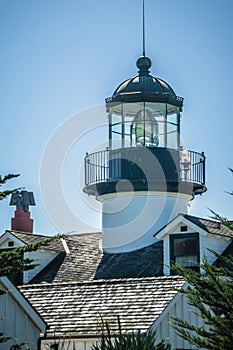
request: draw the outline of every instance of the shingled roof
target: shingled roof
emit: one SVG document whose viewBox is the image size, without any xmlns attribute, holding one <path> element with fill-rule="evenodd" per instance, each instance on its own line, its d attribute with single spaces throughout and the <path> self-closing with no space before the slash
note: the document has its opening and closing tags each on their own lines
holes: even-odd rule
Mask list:
<svg viewBox="0 0 233 350">
<path fill-rule="evenodd" d="M 169 225 L 171 225 L 178 220 L 182 220 L 182 217 L 199 227 L 203 230 L 211 234 L 217 235 L 225 237 L 233 238 L 233 231 L 229 228 L 224 225 L 219 221 L 211 219 L 206 219 L 190 215 L 184 214 L 178 214 L 175 218 L 171 220 L 168 224 L 163 227 L 157 232 L 154 235 L 155 237 Z"/>
<path fill-rule="evenodd" d="M 57 335 L 66 333 L 72 335 L 96 335 L 101 322 L 101 317 L 110 324 L 112 331 L 118 331 L 117 321 L 117 317 L 120 317 L 121 325 L 123 331 L 147 330 L 168 305 L 177 293 L 177 290 L 183 286 L 184 282 L 183 278 L 174 276 L 156 277 L 138 279 L 101 280 L 97 281 L 79 283 L 75 282 L 71 283 L 61 283 L 29 285 L 20 287 L 20 290 L 23 294 L 42 317 L 48 326 L 48 335 Z"/>
<path fill-rule="evenodd" d="M 54 282 L 59 283 L 69 281 L 78 281 L 102 279 L 131 278 L 154 277 L 163 275 L 163 242 L 159 241 L 149 246 L 132 252 L 111 254 L 103 252 L 101 248 L 101 232 L 96 233 L 78 234 L 72 234 L 64 235 L 64 239 L 68 247 L 69 253 L 61 253 L 35 277 L 29 283 Z M 232 231 L 217 221 L 200 218 L 189 215 L 183 215 L 183 217 L 211 234 L 232 237 Z"/>
<path fill-rule="evenodd" d="M 10 230 L 7 230 L 6 233 L 10 233 L 11 234 L 17 238 L 22 242 L 26 244 L 28 244 L 37 243 L 42 241 L 51 237 L 52 236 L 49 236 L 37 234 L 22 232 Z M 60 252 L 64 251 L 64 248 L 60 240 L 58 239 L 56 239 L 46 244 L 46 249 L 51 250 L 60 251 Z"/>
<path fill-rule="evenodd" d="M 184 217 L 190 221 L 204 230 L 212 234 L 228 237 L 233 238 L 233 231 L 224 225 L 219 221 L 207 219 L 205 219 L 189 215 L 184 215 Z"/>
<path fill-rule="evenodd" d="M 86 234 L 78 234 L 66 235 L 63 237 L 69 250 L 69 253 L 59 255 L 37 275 L 29 283 L 54 282 L 79 281 L 101 279 L 132 278 L 158 276 L 163 275 L 163 242 L 158 242 L 152 245 L 132 252 L 112 254 L 104 253 L 101 248 L 101 233 L 90 233 Z"/>
</svg>

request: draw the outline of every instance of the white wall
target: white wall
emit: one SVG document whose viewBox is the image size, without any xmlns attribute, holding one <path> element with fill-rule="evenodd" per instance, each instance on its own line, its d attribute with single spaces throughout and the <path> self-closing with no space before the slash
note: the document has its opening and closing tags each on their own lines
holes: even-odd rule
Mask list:
<svg viewBox="0 0 233 350">
<path fill-rule="evenodd" d="M 230 242 L 230 238 L 211 234 L 208 234 L 204 236 L 202 233 L 199 233 L 200 255 L 200 262 L 204 261 L 203 260 L 204 254 L 207 258 L 209 263 L 213 264 L 216 259 L 215 256 L 207 249 L 211 249 L 215 251 L 220 254 L 226 249 Z M 168 234 L 163 238 L 164 242 L 164 274 L 166 275 L 170 275 L 170 248 L 169 235 L 172 234 L 179 234 L 198 233 L 198 230 L 195 230 L 189 227 L 187 231 L 185 232 L 181 232 L 179 227 L 185 225 L 181 223 Z"/>
<path fill-rule="evenodd" d="M 100 199 L 102 202 L 102 223 L 103 249 L 107 252 L 112 253 L 132 251 L 132 250 L 139 249 L 154 243 L 156 239 L 153 235 L 171 220 L 180 213 L 186 214 L 190 197 L 186 195 L 178 193 L 152 192 L 121 192 L 113 194 L 103 195 Z"/>
<path fill-rule="evenodd" d="M 45 250 L 40 249 L 40 250 L 33 252 L 29 252 L 24 254 L 24 258 L 36 259 L 35 260 L 34 264 L 38 264 L 38 266 L 33 269 L 29 270 L 24 272 L 24 283 L 27 283 L 35 276 L 46 266 L 59 254 L 55 251 Z"/>
<path fill-rule="evenodd" d="M 185 296 L 180 294 L 175 303 L 174 301 L 171 302 L 172 306 L 168 305 L 167 309 L 170 311 L 165 312 L 165 315 L 161 315 L 151 328 L 152 330 L 156 331 L 156 343 L 161 342 L 159 341 L 164 340 L 172 345 L 172 350 L 179 349 L 196 349 L 196 347 L 190 344 L 177 335 L 175 331 L 172 326 L 172 317 L 177 317 L 187 321 L 191 324 L 195 326 L 200 326 L 204 325 L 203 320 L 197 316 L 194 312 L 194 308 L 188 304 Z"/>
<path fill-rule="evenodd" d="M 214 250 L 215 251 L 220 254 L 225 250 L 230 243 L 231 239 L 227 237 L 218 236 L 218 235 L 209 234 L 206 236 L 201 236 L 200 234 L 200 255 L 203 259 L 204 254 L 207 257 L 209 264 L 213 264 L 216 259 L 216 258 L 208 249 Z"/>
<path fill-rule="evenodd" d="M 82 338 L 84 339 L 78 338 L 72 338 L 72 339 L 68 337 L 64 338 L 58 336 L 56 339 L 42 339 L 40 343 L 40 347 L 39 350 L 46 350 L 51 349 L 51 345 L 56 344 L 58 344 L 58 350 L 91 350 L 92 346 L 92 345 L 97 343 L 97 339 L 95 338 Z"/>
<path fill-rule="evenodd" d="M 13 339 L 5 343 L 0 343 L 0 350 L 9 350 L 10 346 L 17 343 L 28 342 L 28 347 L 32 350 L 37 350 L 37 342 L 40 336 L 40 329 L 32 319 L 25 311 L 19 302 L 14 297 L 16 293 L 20 294 L 17 290 L 13 291 L 13 284 L 12 289 L 7 293 L 1 296 L 0 297 L 0 317 L 4 319 L 0 321 L 0 330 L 5 334 L 13 337 Z M 6 290 L 6 288 L 0 280 L 0 290 Z"/>
</svg>

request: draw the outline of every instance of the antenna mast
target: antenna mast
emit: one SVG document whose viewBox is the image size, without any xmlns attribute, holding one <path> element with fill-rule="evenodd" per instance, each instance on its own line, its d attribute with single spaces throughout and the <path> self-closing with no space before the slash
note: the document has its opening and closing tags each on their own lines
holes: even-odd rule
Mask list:
<svg viewBox="0 0 233 350">
<path fill-rule="evenodd" d="M 143 1 L 143 55 L 145 58 L 145 15 L 144 4 L 144 0 Z"/>
</svg>

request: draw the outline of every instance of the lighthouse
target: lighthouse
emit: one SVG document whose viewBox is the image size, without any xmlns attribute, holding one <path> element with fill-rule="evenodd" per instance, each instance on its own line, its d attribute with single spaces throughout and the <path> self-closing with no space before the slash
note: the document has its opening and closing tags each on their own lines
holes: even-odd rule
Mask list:
<svg viewBox="0 0 233 350">
<path fill-rule="evenodd" d="M 170 85 L 163 80 L 150 74 L 151 64 L 150 58 L 143 55 L 137 61 L 138 74 L 126 80 L 118 86 L 111 97 L 106 99 L 106 108 L 109 130 L 109 144 L 107 149 L 90 154 L 86 153 L 85 162 L 85 183 L 84 192 L 93 196 L 102 203 L 102 238 L 104 251 L 110 253 L 117 253 L 133 251 L 155 243 L 154 235 L 179 214 L 187 214 L 189 203 L 195 196 L 206 192 L 205 177 L 205 154 L 187 150 L 181 145 L 180 126 L 183 98 L 178 96 Z"/>
</svg>

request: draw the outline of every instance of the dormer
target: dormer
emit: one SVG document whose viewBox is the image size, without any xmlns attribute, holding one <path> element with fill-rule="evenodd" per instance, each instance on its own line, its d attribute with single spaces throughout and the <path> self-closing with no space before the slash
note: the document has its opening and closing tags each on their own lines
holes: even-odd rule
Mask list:
<svg viewBox="0 0 233 350">
<path fill-rule="evenodd" d="M 171 275 L 170 265 L 174 262 L 179 264 L 182 266 L 197 270 L 197 264 L 202 263 L 204 256 L 206 256 L 210 264 L 214 263 L 216 257 L 208 250 L 210 249 L 215 250 L 217 253 L 222 254 L 232 241 L 233 236 L 231 231 L 219 222 L 200 218 L 188 215 L 182 215 L 180 214 L 167 225 L 158 232 L 155 237 L 163 241 L 164 249 L 164 254 L 163 269 L 164 275 Z"/>
</svg>

